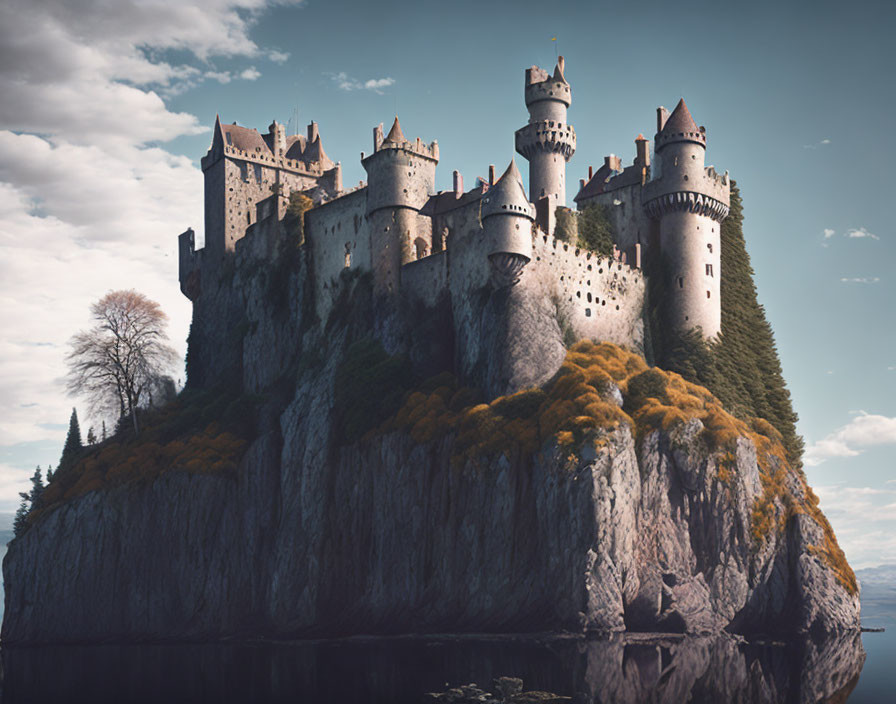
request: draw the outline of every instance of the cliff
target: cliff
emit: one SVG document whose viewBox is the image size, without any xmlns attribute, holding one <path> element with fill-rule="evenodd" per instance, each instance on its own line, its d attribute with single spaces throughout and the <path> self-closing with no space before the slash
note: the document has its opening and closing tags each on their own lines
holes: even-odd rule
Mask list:
<svg viewBox="0 0 896 704">
<path fill-rule="evenodd" d="M 215 316 L 198 304 L 190 337 L 191 391 L 150 421 L 138 440 L 116 438 L 90 451 L 70 473 L 55 477 L 25 533 L 11 543 L 3 565 L 7 601 L 1 636 L 4 643 L 414 632 L 609 631 L 829 633 L 859 628 L 856 582 L 800 471 L 787 463 L 779 434 L 760 418 L 744 421 L 729 416 L 711 393 L 671 373 L 648 368 L 642 357 L 612 345 L 575 344 L 556 376 L 540 387 L 482 402 L 476 391 L 442 372 L 444 348 L 417 346 L 414 329 L 439 327 L 439 308 L 379 317 L 363 276 L 349 281 L 328 322 L 319 325 L 309 317 L 303 259 L 296 255 L 279 270 L 239 267 L 217 283 Z M 526 333 L 560 343 L 561 327 L 548 313 L 533 316 Z M 488 328 L 491 293 L 473 301 Z M 481 350 L 485 376 L 493 351 Z"/>
</svg>

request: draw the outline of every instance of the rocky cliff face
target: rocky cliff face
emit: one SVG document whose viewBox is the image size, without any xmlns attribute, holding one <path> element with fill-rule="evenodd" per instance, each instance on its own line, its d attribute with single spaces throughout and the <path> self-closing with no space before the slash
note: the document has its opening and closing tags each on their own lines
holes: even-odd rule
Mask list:
<svg viewBox="0 0 896 704">
<path fill-rule="evenodd" d="M 308 380 L 279 418 L 247 451 L 236 479 L 169 473 L 152 482 L 92 492 L 58 507 L 11 544 L 4 566 L 7 595 L 3 642 L 208 637 L 238 634 L 292 635 L 432 631 L 645 630 L 711 632 L 726 628 L 744 631 L 832 631 L 858 628 L 858 602 L 812 548 L 824 539 L 811 516 L 797 515 L 758 545 L 751 535 L 752 505 L 763 495 L 754 446 L 740 438 L 726 481 L 720 480 L 718 459 L 702 447 L 700 421 L 692 421 L 674 432 L 654 431 L 637 444 L 626 425 L 572 452 L 552 443 L 532 457 L 499 457 L 453 467 L 450 435 L 432 444 L 418 444 L 405 432 L 394 432 L 341 448 L 331 444 L 326 374 Z"/>
<path fill-rule="evenodd" d="M 304 316 L 300 269 L 287 274 L 294 295 L 283 306 L 261 306 L 270 285 L 257 273 L 236 287 L 221 286 L 218 323 L 206 314 L 193 330 L 192 364 L 204 364 L 202 380 L 236 374 L 244 390 L 268 392 L 258 402 L 255 434 L 235 473 L 220 476 L 177 471 L 115 483 L 61 501 L 46 510 L 10 547 L 3 564 L 7 603 L 1 635 L 4 643 L 271 635 L 470 631 L 487 632 L 565 630 L 599 632 L 645 630 L 702 633 L 722 630 L 824 633 L 858 628 L 859 603 L 848 566 L 837 564 L 832 535 L 798 472 L 788 469 L 743 424 L 733 425 L 721 449 L 712 442 L 720 413 L 708 393 L 674 378 L 635 408 L 638 383 L 648 372 L 641 358 L 586 345 L 546 395 L 541 393 L 443 414 L 422 405 L 397 412 L 406 423 L 371 422 L 374 430 L 351 442 L 341 435 L 338 383 L 352 339 L 373 333 L 391 353 L 403 344 L 399 322 L 375 319 L 363 295 L 346 304 L 319 338 Z M 236 336 L 234 354 L 212 361 L 213 340 Z M 421 401 L 444 408 L 440 389 Z M 487 436 L 480 452 L 470 438 L 476 431 Z M 518 411 L 534 398 L 540 415 Z M 443 432 L 422 431 L 428 421 Z M 422 353 L 406 347 L 410 360 Z"/>
</svg>

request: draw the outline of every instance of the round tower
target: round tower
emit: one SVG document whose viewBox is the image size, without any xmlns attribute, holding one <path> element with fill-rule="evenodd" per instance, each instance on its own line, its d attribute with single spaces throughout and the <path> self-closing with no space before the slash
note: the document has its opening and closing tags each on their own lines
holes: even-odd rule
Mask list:
<svg viewBox="0 0 896 704">
<path fill-rule="evenodd" d="M 493 284 L 498 288 L 504 288 L 516 284 L 524 267 L 531 259 L 533 250 L 532 233 L 533 211 L 525 192 L 520 173 L 513 159 L 497 183 L 483 195 L 480 206 L 480 217 L 486 241 L 486 250 L 490 265 Z"/>
<path fill-rule="evenodd" d="M 386 295 L 399 290 L 401 266 L 415 259 L 413 243 L 418 236 L 419 211 L 434 191 L 435 169 L 438 159 L 438 147 L 436 143 L 424 146 L 419 139 L 413 143 L 405 140 L 397 116 L 389 133 L 384 139 L 381 125 L 374 130 L 374 153 L 361 160 L 368 176 L 367 197 L 367 212 L 371 243 L 371 254 L 375 291 Z"/>
<path fill-rule="evenodd" d="M 645 186 L 643 199 L 648 216 L 659 221 L 660 249 L 665 272 L 668 321 L 673 330 L 682 332 L 699 327 L 706 339 L 714 338 L 721 330 L 721 267 L 720 224 L 729 213 L 730 187 L 727 175 L 719 176 L 714 169 L 705 167 L 706 136 L 704 127 L 698 127 L 682 99 L 669 117 L 663 107 L 658 110 L 658 132 L 655 138 L 654 179 Z"/>
<path fill-rule="evenodd" d="M 549 198 L 550 213 L 559 205 L 565 205 L 565 174 L 566 164 L 575 151 L 576 145 L 575 131 L 567 121 L 567 110 L 571 103 L 571 89 L 564 76 L 564 58 L 560 56 L 552 76 L 537 66 L 527 69 L 525 80 L 525 100 L 529 115 L 529 123 L 515 133 L 516 151 L 529 161 L 529 193 L 533 203 L 538 204 L 541 198 Z"/>
</svg>

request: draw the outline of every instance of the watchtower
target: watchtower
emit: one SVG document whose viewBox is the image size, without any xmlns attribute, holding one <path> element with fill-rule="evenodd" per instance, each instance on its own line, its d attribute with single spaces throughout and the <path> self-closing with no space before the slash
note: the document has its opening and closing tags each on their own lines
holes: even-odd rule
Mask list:
<svg viewBox="0 0 896 704">
<path fill-rule="evenodd" d="M 544 208 L 549 215 L 542 227 L 552 233 L 553 214 L 557 206 L 565 204 L 565 176 L 566 164 L 576 150 L 576 137 L 574 129 L 567 121 L 567 110 L 571 103 L 571 89 L 564 76 L 565 61 L 561 55 L 558 60 L 552 76 L 537 66 L 527 69 L 525 75 L 525 101 L 529 114 L 529 123 L 515 132 L 515 150 L 529 161 L 529 197 L 541 213 Z M 542 204 L 542 198 L 548 198 L 547 202 Z"/>
<path fill-rule="evenodd" d="M 435 169 L 438 162 L 438 146 L 435 141 L 425 146 L 419 138 L 412 144 L 404 136 L 397 116 L 388 134 L 384 139 L 381 124 L 374 129 L 374 152 L 361 160 L 368 176 L 367 211 L 375 292 L 382 294 L 390 294 L 399 290 L 401 266 L 415 260 L 413 243 L 420 233 L 431 239 L 431 228 L 419 227 L 419 211 L 434 191 Z"/>
<path fill-rule="evenodd" d="M 700 327 L 706 339 L 715 337 L 721 330 L 721 291 L 720 224 L 729 213 L 730 187 L 727 173 L 721 176 L 711 167 L 705 168 L 706 135 L 704 126 L 698 128 L 682 98 L 670 116 L 664 107 L 658 109 L 653 178 L 644 188 L 643 203 L 648 216 L 659 221 L 660 250 L 666 271 L 669 322 L 674 330 L 684 331 Z"/>
</svg>

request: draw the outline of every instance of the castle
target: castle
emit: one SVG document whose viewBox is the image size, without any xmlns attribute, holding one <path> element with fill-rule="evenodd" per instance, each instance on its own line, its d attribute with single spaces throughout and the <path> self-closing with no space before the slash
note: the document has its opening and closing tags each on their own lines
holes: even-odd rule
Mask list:
<svg viewBox="0 0 896 704">
<path fill-rule="evenodd" d="M 284 127 L 273 121 L 267 134 L 216 120 L 211 148 L 201 162 L 205 178 L 205 247 L 197 249 L 192 229 L 179 237 L 179 275 L 182 292 L 197 304 L 228 258 L 264 260 L 278 257 L 291 194 L 302 193 L 313 205 L 304 215 L 303 243 L 317 321 L 323 326 L 339 296 L 346 269 L 370 273 L 379 307 L 413 304 L 447 309 L 456 371 L 474 378 L 483 364 L 483 347 L 501 350 L 502 359 L 488 373 L 494 393 L 541 382 L 562 362 L 561 341 L 584 338 L 610 341 L 644 352 L 646 283 L 642 265 L 653 257 L 665 271 L 668 324 L 677 331 L 699 329 L 707 339 L 720 333 L 720 224 L 729 212 L 729 178 L 705 166 L 706 129 L 697 126 L 682 99 L 671 114 L 659 107 L 653 150 L 642 134 L 636 138 L 634 162 L 626 168 L 615 154 L 605 158 L 602 166 L 582 180 L 575 201 L 578 211 L 600 204 L 612 224 L 616 245 L 612 255 L 600 255 L 556 236 L 558 213 L 565 207 L 566 165 L 576 149 L 576 134 L 567 117 L 572 91 L 564 75 L 564 59 L 560 56 L 552 74 L 534 66 L 525 72 L 524 96 L 530 119 L 515 135 L 516 151 L 529 161 L 529 193 L 513 160 L 498 179 L 494 167 L 468 191 L 456 170 L 452 191 L 434 191 L 439 144 L 406 139 L 397 117 L 386 135 L 381 124 L 373 130 L 373 152 L 360 155 L 368 180 L 352 188 L 343 188 L 341 166 L 325 155 L 317 123 L 309 124 L 306 136 L 286 135 Z M 535 339 L 550 328 L 553 341 L 548 346 Z"/>
</svg>

